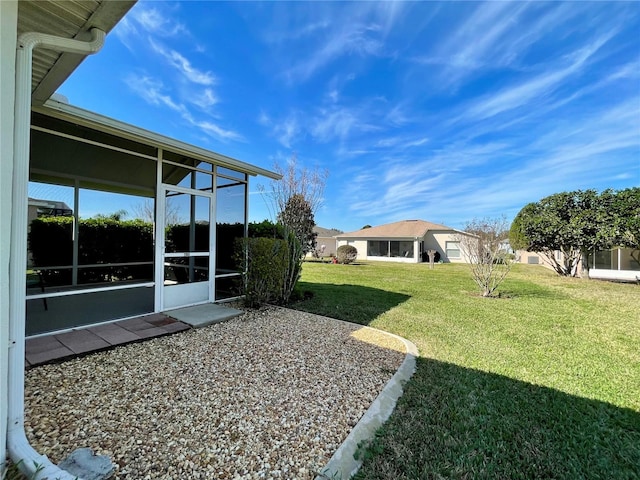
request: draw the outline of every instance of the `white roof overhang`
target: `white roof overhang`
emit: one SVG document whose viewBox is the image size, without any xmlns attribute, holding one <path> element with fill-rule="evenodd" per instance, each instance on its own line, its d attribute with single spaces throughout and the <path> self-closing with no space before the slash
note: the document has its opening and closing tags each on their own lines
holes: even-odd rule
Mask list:
<svg viewBox="0 0 640 480">
<path fill-rule="evenodd" d="M 136 0 L 19 0 L 18 5 L 18 19 L 17 32 L 18 36 L 28 32 L 37 32 L 71 39 L 86 40 L 91 39 L 90 28 L 98 28 L 106 33 L 110 32 L 136 2 Z M 42 105 L 70 75 L 86 56 L 72 53 L 62 53 L 42 48 L 33 51 L 32 100 L 33 105 Z"/>
<path fill-rule="evenodd" d="M 259 175 L 278 180 L 282 176 L 275 172 L 261 168 L 239 160 L 192 145 L 86 110 L 54 100 L 49 100 L 42 106 L 32 108 L 33 113 L 39 116 L 38 120 L 34 117 L 32 137 L 38 133 L 37 129 L 45 123 L 48 117 L 54 124 L 56 120 L 64 122 L 64 133 L 72 137 L 85 138 L 90 131 L 92 139 L 98 143 L 114 145 L 114 139 L 118 139 L 127 143 L 126 149 L 142 153 L 149 157 L 157 148 L 177 155 L 214 164 L 254 176 Z M 32 155 L 37 155 L 38 147 L 32 144 Z M 59 130 L 59 125 L 51 125 L 50 130 Z M 52 153 L 48 148 L 44 150 Z"/>
</svg>

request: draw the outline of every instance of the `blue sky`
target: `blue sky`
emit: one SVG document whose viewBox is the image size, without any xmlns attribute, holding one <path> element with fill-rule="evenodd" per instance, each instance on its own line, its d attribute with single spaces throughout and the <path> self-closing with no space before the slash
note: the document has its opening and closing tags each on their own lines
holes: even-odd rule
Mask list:
<svg viewBox="0 0 640 480">
<path fill-rule="evenodd" d="M 269 169 L 296 156 L 299 165 L 329 170 L 323 206 L 315 215 L 318 225 L 347 231 L 404 219 L 423 219 L 459 228 L 475 217 L 506 215 L 510 219 L 527 203 L 557 192 L 578 189 L 622 189 L 640 184 L 640 3 L 610 2 L 455 3 L 403 2 L 138 2 L 108 37 L 103 51 L 87 59 L 59 90 L 75 105 Z M 251 183 L 250 219 L 260 221 L 270 215 L 256 187 L 269 181 L 259 177 Z"/>
</svg>

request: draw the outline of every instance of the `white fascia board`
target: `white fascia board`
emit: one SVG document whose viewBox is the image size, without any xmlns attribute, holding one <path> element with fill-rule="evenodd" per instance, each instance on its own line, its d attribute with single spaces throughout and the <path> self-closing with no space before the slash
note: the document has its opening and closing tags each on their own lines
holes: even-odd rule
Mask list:
<svg viewBox="0 0 640 480">
<path fill-rule="evenodd" d="M 197 159 L 218 164 L 218 165 L 243 172 L 253 176 L 259 175 L 276 180 L 281 180 L 281 175 L 275 172 L 261 168 L 239 160 L 214 152 L 138 127 L 74 106 L 50 99 L 41 107 L 34 106 L 33 110 L 42 114 L 86 126 L 94 129 L 142 143 L 149 144 Z"/>
</svg>

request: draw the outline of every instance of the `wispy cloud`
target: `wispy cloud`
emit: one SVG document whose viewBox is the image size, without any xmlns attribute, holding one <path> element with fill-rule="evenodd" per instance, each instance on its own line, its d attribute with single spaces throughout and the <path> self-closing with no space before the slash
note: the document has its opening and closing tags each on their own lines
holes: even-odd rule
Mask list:
<svg viewBox="0 0 640 480">
<path fill-rule="evenodd" d="M 258 118 L 258 123 L 263 126 L 268 128 L 271 136 L 275 137 L 282 146 L 288 149 L 292 149 L 294 141 L 302 132 L 302 127 L 300 124 L 299 116 L 297 112 L 291 112 L 283 119 L 279 121 L 276 121 L 271 118 L 262 110 Z"/>
<path fill-rule="evenodd" d="M 341 59 L 363 59 L 385 55 L 385 39 L 401 16 L 405 7 L 402 2 L 357 2 L 346 4 L 334 4 L 330 6 L 316 3 L 313 10 L 288 6 L 279 10 L 278 21 L 266 27 L 264 36 L 269 43 L 281 46 L 280 62 L 283 66 L 282 77 L 291 85 L 307 81 L 315 75 Z M 304 55 L 291 56 L 291 42 L 295 42 L 296 50 L 304 51 Z M 300 26 L 291 27 L 290 24 L 299 21 L 298 14 L 308 19 Z"/>
<path fill-rule="evenodd" d="M 479 74 L 488 71 L 506 70 L 515 71 L 529 71 L 538 65 L 526 61 L 531 49 L 561 28 L 568 37 L 577 27 L 574 21 L 583 11 L 582 5 L 568 2 L 550 4 L 531 2 L 483 2 L 474 9 L 460 10 L 470 12 L 466 17 L 444 41 L 439 42 L 428 53 L 411 59 L 417 63 L 441 68 L 435 69 L 436 85 L 443 90 L 456 90 Z"/>
<path fill-rule="evenodd" d="M 337 140 L 342 141 L 346 139 L 355 132 L 371 132 L 382 128 L 370 122 L 370 119 L 366 113 L 368 109 L 358 108 L 352 108 L 341 106 L 334 107 L 320 108 L 312 120 L 310 131 L 311 135 L 318 141 L 324 143 Z"/>
<path fill-rule="evenodd" d="M 131 13 L 131 17 L 145 30 L 150 33 L 165 37 L 170 37 L 182 34 L 186 34 L 189 32 L 183 23 L 174 21 L 175 19 L 164 14 L 160 9 L 153 7 L 149 7 L 148 4 L 141 4 L 138 8 L 134 8 Z"/>
<path fill-rule="evenodd" d="M 640 115 L 640 103 L 624 101 L 596 114 L 574 119 L 571 125 L 542 125 L 536 141 L 524 143 L 519 136 L 499 143 L 456 143 L 455 133 L 449 146 L 428 151 L 420 157 L 412 154 L 384 158 L 374 176 L 368 173 L 354 174 L 356 181 L 345 186 L 344 199 L 348 198 L 353 216 L 366 216 L 369 211 L 385 212 L 379 222 L 419 217 L 460 226 L 479 212 L 485 215 L 514 215 L 526 203 L 537 200 L 546 195 L 571 188 L 591 188 L 594 180 L 611 171 L 611 180 L 640 179 L 640 160 L 636 160 L 634 171 L 624 171 L 629 164 L 628 152 L 637 159 L 640 143 L 636 122 Z M 400 145 L 400 138 L 391 138 L 381 146 L 389 147 Z"/>
<path fill-rule="evenodd" d="M 172 49 L 168 49 L 151 38 L 149 38 L 149 44 L 153 50 L 164 58 L 167 63 L 168 63 L 176 69 L 189 81 L 197 84 L 209 86 L 215 84 L 215 76 L 209 71 L 204 72 L 194 67 L 188 59 L 178 52 Z"/>
<path fill-rule="evenodd" d="M 290 82 L 304 81 L 311 77 L 318 70 L 344 56 L 362 56 L 377 55 L 381 50 L 384 43 L 376 36 L 380 29 L 377 25 L 370 25 L 356 24 L 354 25 L 344 25 L 342 30 L 334 32 L 328 36 L 325 42 L 314 51 L 304 60 L 285 71 L 284 75 Z"/>
<path fill-rule="evenodd" d="M 318 223 L 343 228 L 410 218 L 422 218 L 458 227 L 475 216 L 515 214 L 524 204 L 555 192 L 579 188 L 603 188 L 640 183 L 640 136 L 637 124 L 640 117 L 640 61 L 637 36 L 640 14 L 630 3 L 564 2 L 283 2 L 215 4 L 216 14 L 204 19 L 201 3 L 139 3 L 118 27 L 120 37 L 137 41 L 129 87 L 143 100 L 168 115 L 192 137 L 244 143 L 237 146 L 237 154 L 257 163 L 289 158 L 294 150 L 303 165 L 322 164 L 330 169 L 326 211 L 318 212 Z M 180 13 L 192 9 L 200 16 L 192 22 Z"/>
<path fill-rule="evenodd" d="M 229 141 L 227 140 L 238 141 L 244 140 L 242 135 L 232 130 L 225 129 L 214 123 L 208 120 L 197 120 L 189 115 L 184 118 L 192 125 L 202 130 L 213 137 L 223 141 Z"/>
<path fill-rule="evenodd" d="M 220 101 L 211 88 L 206 88 L 203 90 L 189 95 L 188 100 L 193 104 L 197 106 L 203 110 L 207 110 L 211 107 L 217 104 Z"/>
<path fill-rule="evenodd" d="M 164 86 L 161 81 L 145 75 L 138 75 L 130 74 L 124 79 L 131 90 L 137 94 L 150 104 L 157 106 L 164 106 L 174 111 L 181 113 L 186 113 L 188 109 L 182 104 L 178 103 L 171 98 L 171 96 L 164 92 Z"/>
<path fill-rule="evenodd" d="M 179 36 L 191 37 L 190 32 L 183 23 L 176 21 L 173 15 L 158 8 L 151 6 L 147 3 L 140 2 L 134 6 L 130 13 L 121 20 L 114 30 L 114 33 L 127 48 L 133 52 L 137 50 L 140 46 L 139 39 L 147 35 L 168 38 Z"/>
<path fill-rule="evenodd" d="M 207 137 L 226 142 L 243 140 L 243 136 L 235 130 L 221 126 L 221 116 L 217 108 L 221 102 L 219 94 L 214 89 L 218 83 L 218 79 L 210 69 L 201 67 L 206 60 L 205 49 L 191 41 L 191 33 L 179 19 L 179 6 L 165 3 L 157 4 L 141 2 L 135 6 L 116 31 L 119 39 L 138 57 L 159 57 L 165 65 L 159 65 L 153 70 L 161 72 L 153 75 L 138 71 L 126 74 L 125 81 L 131 90 L 151 105 L 179 113 L 181 118 L 187 125 L 200 131 Z M 189 40 L 185 44 L 184 37 Z"/>
<path fill-rule="evenodd" d="M 179 113 L 181 118 L 188 124 L 199 129 L 208 135 L 222 141 L 238 141 L 243 140 L 242 135 L 232 130 L 226 129 L 207 119 L 197 119 L 190 111 L 185 104 L 176 100 L 167 92 L 167 88 L 161 80 L 152 77 L 148 75 L 138 73 L 129 75 L 125 78 L 125 82 L 131 90 L 148 103 L 155 106 L 168 108 L 173 111 Z"/>
<path fill-rule="evenodd" d="M 467 108 L 463 116 L 467 119 L 484 119 L 531 104 L 535 100 L 543 99 L 550 94 L 569 77 L 580 72 L 589 59 L 616 33 L 608 32 L 589 44 L 572 53 L 569 57 L 569 64 L 556 68 L 551 68 L 543 73 L 538 75 L 532 79 L 508 87 L 493 95 L 488 95 L 480 99 Z"/>
</svg>

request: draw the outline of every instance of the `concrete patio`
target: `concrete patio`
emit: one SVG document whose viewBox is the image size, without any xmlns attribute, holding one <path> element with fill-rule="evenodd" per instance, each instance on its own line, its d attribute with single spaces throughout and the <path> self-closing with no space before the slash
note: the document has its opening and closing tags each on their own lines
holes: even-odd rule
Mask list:
<svg viewBox="0 0 640 480">
<path fill-rule="evenodd" d="M 171 334 L 193 328 L 197 328 L 227 320 L 241 314 L 239 310 L 216 304 L 203 304 L 135 318 L 57 333 L 27 338 L 25 348 L 25 365 L 30 367 L 82 355 L 96 351 L 105 350 L 116 346 Z"/>
</svg>

